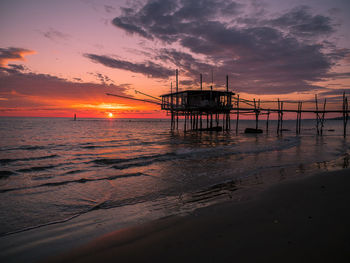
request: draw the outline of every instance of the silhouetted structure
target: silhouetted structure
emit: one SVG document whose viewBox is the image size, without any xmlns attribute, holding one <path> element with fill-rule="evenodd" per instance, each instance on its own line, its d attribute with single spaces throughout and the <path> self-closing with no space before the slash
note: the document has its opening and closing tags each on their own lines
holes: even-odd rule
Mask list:
<svg viewBox="0 0 350 263">
<path fill-rule="evenodd" d="M 274 101 L 248 100 L 241 98 L 238 94 L 235 98 L 235 93 L 229 91 L 228 82 L 228 76 L 226 76 L 226 91 L 213 90 L 213 86 L 208 90 L 203 90 L 202 81 L 202 74 L 200 74 L 200 89 L 197 90 L 191 89 L 179 91 L 178 86 L 178 70 L 176 70 L 176 91 L 173 92 L 172 82 L 170 93 L 162 95 L 158 98 L 138 91 L 134 92 L 150 97 L 152 100 L 139 99 L 127 96 L 107 93 L 107 95 L 160 105 L 162 110 L 164 110 L 171 115 L 171 130 L 178 129 L 179 117 L 184 118 L 184 130 L 209 131 L 231 130 L 230 114 L 236 114 L 236 133 L 238 133 L 239 118 L 240 114 L 245 115 L 255 115 L 255 128 L 251 128 L 245 129 L 250 133 L 260 133 L 263 131 L 259 127 L 259 117 L 266 114 L 266 133 L 269 129 L 269 118 L 271 113 L 277 113 L 277 134 L 282 134 L 283 130 L 283 117 L 284 113 L 296 113 L 296 134 L 301 134 L 302 113 L 316 113 L 316 130 L 318 135 L 323 135 L 323 131 L 326 113 L 342 113 L 344 136 L 346 136 L 347 130 L 347 124 L 349 117 L 348 97 L 343 92 L 342 109 L 337 108 L 326 110 L 327 102 L 325 98 L 323 105 L 323 109 L 319 109 L 317 94 L 314 101 L 293 101 L 289 100 L 281 101 L 278 99 Z M 315 103 L 315 109 L 309 109 L 302 109 L 308 103 Z M 284 104 L 297 104 L 297 110 L 284 107 Z M 330 104 L 335 104 L 339 105 L 339 102 L 334 102 Z M 277 103 L 277 108 L 271 104 Z M 222 122 L 222 126 L 218 125 Z"/>
<path fill-rule="evenodd" d="M 230 112 L 232 108 L 232 100 L 233 92 L 224 91 L 202 90 L 186 90 L 184 91 L 161 95 L 162 100 L 161 107 L 162 110 L 166 110 L 171 116 L 171 129 L 174 129 L 178 127 L 178 116 L 184 116 L 184 130 L 187 130 L 187 123 L 191 130 L 230 130 Z M 219 121 L 221 117 L 223 120 L 223 127 L 219 126 Z M 206 125 L 203 124 L 203 118 L 205 121 Z"/>
</svg>

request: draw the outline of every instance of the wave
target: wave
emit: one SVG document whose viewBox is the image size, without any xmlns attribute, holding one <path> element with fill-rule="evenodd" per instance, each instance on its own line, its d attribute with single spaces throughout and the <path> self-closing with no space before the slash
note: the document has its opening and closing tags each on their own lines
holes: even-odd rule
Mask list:
<svg viewBox="0 0 350 263">
<path fill-rule="evenodd" d="M 17 174 L 15 172 L 6 170 L 2 170 L 1 172 L 0 170 L 0 179 L 4 179 L 9 177 L 9 176 Z"/>
<path fill-rule="evenodd" d="M 48 187 L 59 186 L 74 183 L 82 183 L 98 181 L 107 180 L 113 180 L 123 178 L 139 176 L 148 176 L 147 174 L 141 173 L 132 173 L 128 174 L 116 175 L 112 176 L 99 178 L 82 178 L 71 180 L 62 181 L 56 182 L 50 182 L 42 184 L 31 186 L 23 187 L 0 189 L 0 193 L 3 193 L 12 191 L 25 190 L 43 187 Z"/>
<path fill-rule="evenodd" d="M 21 158 L 5 159 L 0 159 L 0 164 L 6 164 L 21 161 L 28 161 L 41 160 L 53 158 L 59 157 L 59 155 L 55 154 L 51 154 L 53 155 L 41 156 L 37 157 Z"/>
<path fill-rule="evenodd" d="M 143 166 L 151 164 L 155 162 L 167 161 L 174 158 L 177 155 L 173 153 L 167 153 L 163 154 L 159 154 L 146 156 L 137 157 L 129 159 L 114 158 L 109 158 L 97 159 L 90 162 L 92 162 L 96 164 L 103 165 L 113 165 L 112 168 L 119 169 L 126 169 L 133 166 Z"/>
<path fill-rule="evenodd" d="M 66 175 L 80 173 L 85 171 L 83 170 L 72 170 L 63 174 L 60 175 Z"/>
<path fill-rule="evenodd" d="M 55 168 L 59 166 L 60 165 L 49 165 L 47 166 L 35 166 L 28 168 L 24 168 L 16 170 L 16 172 L 23 172 L 21 173 L 31 172 L 42 171 Z"/>
<path fill-rule="evenodd" d="M 173 152 L 169 152 L 162 154 L 157 154 L 126 159 L 118 158 L 108 158 L 96 159 L 90 162 L 100 165 L 105 165 L 112 166 L 112 168 L 120 170 L 136 167 L 146 166 L 155 163 L 183 159 L 204 159 L 202 158 L 229 156 L 241 154 L 255 154 L 264 152 L 284 150 L 297 146 L 300 142 L 300 138 L 287 138 L 282 140 L 274 142 L 268 145 L 258 145 L 253 144 L 247 145 L 229 145 L 213 147 L 197 148 L 182 148 L 178 149 Z"/>
<path fill-rule="evenodd" d="M 7 147 L 1 148 L 0 147 L 0 151 L 5 151 L 22 150 L 37 150 L 46 149 L 46 146 L 36 146 L 28 145 L 24 145 L 22 146 L 11 148 L 12 147 L 6 148 Z"/>
</svg>

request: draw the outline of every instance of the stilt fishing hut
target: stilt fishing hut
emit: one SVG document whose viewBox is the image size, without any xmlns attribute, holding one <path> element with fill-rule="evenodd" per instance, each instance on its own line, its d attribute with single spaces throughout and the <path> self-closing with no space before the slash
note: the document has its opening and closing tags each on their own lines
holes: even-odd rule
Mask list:
<svg viewBox="0 0 350 263">
<path fill-rule="evenodd" d="M 230 111 L 232 108 L 232 97 L 234 93 L 226 91 L 200 90 L 186 90 L 178 92 L 161 95 L 162 100 L 161 107 L 162 110 L 166 110 L 171 116 L 171 128 L 174 129 L 178 127 L 178 122 L 179 116 L 183 116 L 184 120 L 184 130 L 188 129 L 197 130 L 223 130 L 221 129 L 230 130 Z M 223 120 L 223 127 L 218 125 L 221 117 Z"/>
<path fill-rule="evenodd" d="M 173 93 L 171 87 L 171 93 L 167 94 L 161 95 L 161 109 L 167 111 L 167 113 L 171 115 L 171 129 L 177 129 L 178 127 L 179 116 L 183 116 L 184 120 L 184 130 L 190 129 L 193 130 L 211 130 L 218 131 L 230 129 L 230 112 L 232 108 L 232 98 L 235 93 L 228 91 L 228 76 L 226 76 L 226 91 L 221 91 L 213 90 L 212 85 L 209 90 L 202 90 L 202 75 L 200 75 L 200 90 L 190 90 L 178 91 L 178 72 L 176 69 L 176 92 Z M 222 126 L 218 126 L 222 117 Z"/>
</svg>

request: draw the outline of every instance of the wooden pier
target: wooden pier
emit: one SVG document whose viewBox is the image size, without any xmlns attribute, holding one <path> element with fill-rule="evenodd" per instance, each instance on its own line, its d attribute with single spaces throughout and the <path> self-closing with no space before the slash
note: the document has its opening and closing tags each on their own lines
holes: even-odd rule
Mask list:
<svg viewBox="0 0 350 263">
<path fill-rule="evenodd" d="M 323 136 L 323 132 L 326 114 L 337 114 L 342 115 L 344 138 L 347 134 L 347 124 L 349 117 L 348 99 L 344 92 L 342 98 L 342 108 L 339 102 L 327 102 L 326 98 L 320 106 L 317 94 L 314 101 L 299 101 L 283 100 L 277 99 L 276 101 L 250 100 L 244 99 L 229 90 L 228 76 L 226 76 L 226 86 L 220 90 L 213 90 L 213 85 L 208 89 L 203 89 L 202 80 L 202 74 L 200 74 L 200 85 L 199 89 L 190 89 L 179 91 L 178 80 L 178 72 L 176 69 L 176 89 L 173 93 L 172 83 L 170 93 L 162 95 L 158 98 L 139 92 L 135 91 L 152 99 L 139 99 L 131 97 L 107 93 L 108 95 L 130 99 L 138 101 L 160 105 L 162 110 L 165 110 L 171 116 L 171 130 L 175 130 L 179 129 L 179 119 L 183 119 L 184 127 L 185 132 L 190 130 L 197 131 L 226 131 L 231 130 L 231 115 L 236 115 L 235 126 L 236 133 L 238 133 L 239 121 L 241 115 L 254 115 L 255 119 L 255 128 L 249 129 L 258 132 L 263 132 L 259 127 L 259 118 L 266 115 L 266 132 L 269 132 L 269 127 L 270 115 L 277 114 L 277 127 L 276 132 L 279 136 L 285 129 L 283 128 L 284 114 L 289 113 L 296 113 L 296 134 L 301 134 L 302 118 L 302 114 L 315 114 L 316 128 L 317 135 Z M 330 106 L 329 110 L 326 106 Z"/>
</svg>

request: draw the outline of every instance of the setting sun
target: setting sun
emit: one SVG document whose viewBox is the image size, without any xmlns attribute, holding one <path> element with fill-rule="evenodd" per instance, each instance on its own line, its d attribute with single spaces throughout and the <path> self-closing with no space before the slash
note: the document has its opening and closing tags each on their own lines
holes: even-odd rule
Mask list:
<svg viewBox="0 0 350 263">
<path fill-rule="evenodd" d="M 112 118 L 114 116 L 113 113 L 109 112 L 108 115 L 109 118 Z"/>
</svg>

